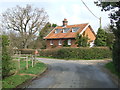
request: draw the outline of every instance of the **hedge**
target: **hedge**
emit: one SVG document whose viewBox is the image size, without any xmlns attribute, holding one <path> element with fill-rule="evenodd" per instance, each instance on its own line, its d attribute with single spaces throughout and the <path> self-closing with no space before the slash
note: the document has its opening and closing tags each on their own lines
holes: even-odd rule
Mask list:
<svg viewBox="0 0 120 90">
<path fill-rule="evenodd" d="M 20 52 L 22 54 L 34 54 L 35 50 L 33 49 L 14 49 L 14 54 L 16 51 L 16 53 Z"/>
<path fill-rule="evenodd" d="M 55 58 L 62 59 L 84 59 L 88 60 L 93 59 L 100 59 L 111 58 L 112 56 L 112 52 L 108 49 L 110 48 L 105 48 L 99 47 L 101 48 L 95 47 L 93 48 L 66 48 L 52 49 L 41 50 L 39 53 L 40 56 L 47 57 Z"/>
</svg>

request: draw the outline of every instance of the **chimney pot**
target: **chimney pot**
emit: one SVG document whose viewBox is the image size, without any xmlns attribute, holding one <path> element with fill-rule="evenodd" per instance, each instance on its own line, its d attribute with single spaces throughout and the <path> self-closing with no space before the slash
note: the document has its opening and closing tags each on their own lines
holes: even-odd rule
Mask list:
<svg viewBox="0 0 120 90">
<path fill-rule="evenodd" d="M 64 18 L 63 22 L 63 26 L 67 26 L 68 22 L 66 18 Z"/>
</svg>

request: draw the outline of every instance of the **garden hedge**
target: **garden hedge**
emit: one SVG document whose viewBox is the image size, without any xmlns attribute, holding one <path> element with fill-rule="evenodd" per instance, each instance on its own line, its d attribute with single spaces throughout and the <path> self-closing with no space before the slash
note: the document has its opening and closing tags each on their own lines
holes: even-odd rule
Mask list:
<svg viewBox="0 0 120 90">
<path fill-rule="evenodd" d="M 100 59 L 111 58 L 112 56 L 112 52 L 108 49 L 110 48 L 104 47 L 106 48 L 100 47 L 89 48 L 83 47 L 85 48 L 63 48 L 53 49 L 43 50 L 39 51 L 39 55 L 44 57 L 48 57 L 62 59 L 85 59 L 87 60 L 90 59 L 88 60 L 93 59 Z"/>
<path fill-rule="evenodd" d="M 33 49 L 14 49 L 14 53 L 17 52 L 17 53 L 20 52 L 22 54 L 34 54 L 35 50 Z"/>
</svg>

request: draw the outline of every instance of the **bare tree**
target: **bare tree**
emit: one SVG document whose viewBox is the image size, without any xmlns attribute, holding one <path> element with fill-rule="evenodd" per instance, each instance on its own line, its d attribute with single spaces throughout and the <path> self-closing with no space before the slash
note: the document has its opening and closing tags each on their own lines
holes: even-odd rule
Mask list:
<svg viewBox="0 0 120 90">
<path fill-rule="evenodd" d="M 48 16 L 44 9 L 42 8 L 43 9 L 36 8 L 32 8 L 32 6 L 30 5 L 26 5 L 26 7 L 24 7 L 16 6 L 16 7 L 11 9 L 7 9 L 6 12 L 5 11 L 2 15 L 2 27 L 7 30 L 12 30 L 16 31 L 19 36 L 20 40 L 19 38 L 20 45 L 23 47 L 21 48 L 27 48 L 27 47 L 31 42 L 31 40 L 35 39 L 36 34 L 44 27 L 48 20 Z"/>
</svg>

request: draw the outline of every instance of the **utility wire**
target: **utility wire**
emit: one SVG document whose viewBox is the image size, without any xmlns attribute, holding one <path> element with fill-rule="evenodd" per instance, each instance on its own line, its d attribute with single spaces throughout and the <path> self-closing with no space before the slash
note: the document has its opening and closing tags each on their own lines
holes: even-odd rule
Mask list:
<svg viewBox="0 0 120 90">
<path fill-rule="evenodd" d="M 91 13 L 92 15 L 98 19 L 99 19 L 100 27 L 101 28 L 102 28 L 101 21 L 101 16 L 100 18 L 95 15 L 88 7 L 85 3 L 85 2 L 82 1 L 84 0 L 81 0 L 82 2 Z"/>
<path fill-rule="evenodd" d="M 98 19 L 101 19 L 99 18 L 89 9 L 85 3 L 85 2 L 82 1 L 84 0 L 81 0 L 82 2 L 86 7 L 92 14 L 93 15 Z"/>
</svg>

